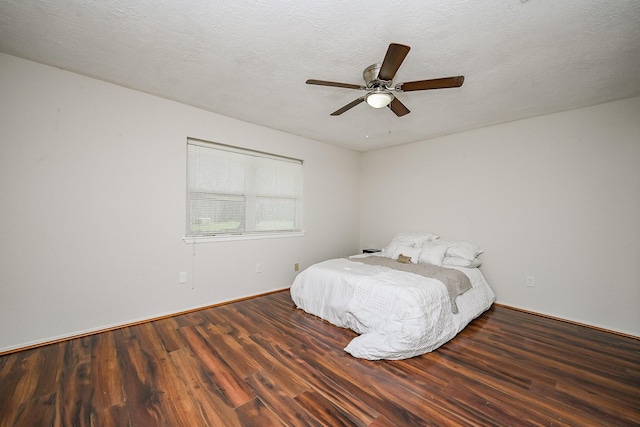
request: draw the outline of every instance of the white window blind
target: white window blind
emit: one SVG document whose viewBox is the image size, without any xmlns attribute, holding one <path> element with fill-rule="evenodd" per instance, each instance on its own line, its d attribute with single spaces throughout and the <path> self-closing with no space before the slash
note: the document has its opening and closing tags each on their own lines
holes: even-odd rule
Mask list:
<svg viewBox="0 0 640 427">
<path fill-rule="evenodd" d="M 193 139 L 187 139 L 187 237 L 198 237 L 234 235 L 260 235 L 276 233 L 299 232 L 301 227 L 302 160 Z"/>
</svg>

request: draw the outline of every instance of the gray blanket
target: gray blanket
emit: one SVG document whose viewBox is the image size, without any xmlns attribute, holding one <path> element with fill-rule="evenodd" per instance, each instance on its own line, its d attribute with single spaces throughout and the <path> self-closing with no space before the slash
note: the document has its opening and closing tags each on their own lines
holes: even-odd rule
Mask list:
<svg viewBox="0 0 640 427">
<path fill-rule="evenodd" d="M 416 264 L 405 264 L 392 259 L 378 256 L 371 256 L 363 258 L 350 258 L 351 261 L 364 263 L 365 264 L 382 266 L 398 270 L 405 271 L 441 281 L 446 287 L 451 305 L 451 312 L 457 315 L 458 311 L 456 300 L 457 296 L 462 294 L 473 287 L 469 279 L 464 273 L 455 269 L 420 263 Z"/>
</svg>

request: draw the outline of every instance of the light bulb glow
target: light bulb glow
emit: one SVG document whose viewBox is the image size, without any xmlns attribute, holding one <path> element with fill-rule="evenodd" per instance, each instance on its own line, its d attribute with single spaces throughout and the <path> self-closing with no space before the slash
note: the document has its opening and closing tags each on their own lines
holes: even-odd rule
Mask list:
<svg viewBox="0 0 640 427">
<path fill-rule="evenodd" d="M 382 108 L 387 106 L 393 99 L 393 95 L 388 92 L 371 92 L 366 97 L 366 101 L 371 107 L 376 108 Z"/>
</svg>

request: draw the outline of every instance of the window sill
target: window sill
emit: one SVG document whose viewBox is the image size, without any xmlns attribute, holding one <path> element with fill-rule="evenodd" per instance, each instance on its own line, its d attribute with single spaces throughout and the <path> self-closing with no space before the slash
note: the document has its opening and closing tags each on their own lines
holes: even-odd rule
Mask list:
<svg viewBox="0 0 640 427">
<path fill-rule="evenodd" d="M 301 237 L 305 235 L 307 231 L 295 231 L 291 232 L 285 232 L 263 233 L 249 234 L 251 233 L 241 234 L 215 235 L 213 236 L 187 236 L 183 237 L 183 241 L 188 244 L 219 242 L 228 241 L 246 240 L 269 239 L 280 238 Z"/>
</svg>

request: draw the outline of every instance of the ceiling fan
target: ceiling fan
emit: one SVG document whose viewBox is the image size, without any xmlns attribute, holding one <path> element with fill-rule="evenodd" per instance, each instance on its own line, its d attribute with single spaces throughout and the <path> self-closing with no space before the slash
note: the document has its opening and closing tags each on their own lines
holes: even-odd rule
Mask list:
<svg viewBox="0 0 640 427">
<path fill-rule="evenodd" d="M 312 79 L 307 80 L 306 84 L 336 87 L 368 91 L 368 93 L 335 111 L 330 115 L 337 116 L 365 101 L 373 108 L 389 107 L 399 118 L 411 112 L 392 92 L 404 92 L 447 88 L 460 87 L 464 81 L 464 76 L 458 76 L 399 83 L 392 87 L 392 80 L 411 48 L 403 44 L 390 43 L 383 62 L 371 65 L 364 70 L 363 77 L 366 85 L 360 85 Z"/>
</svg>

